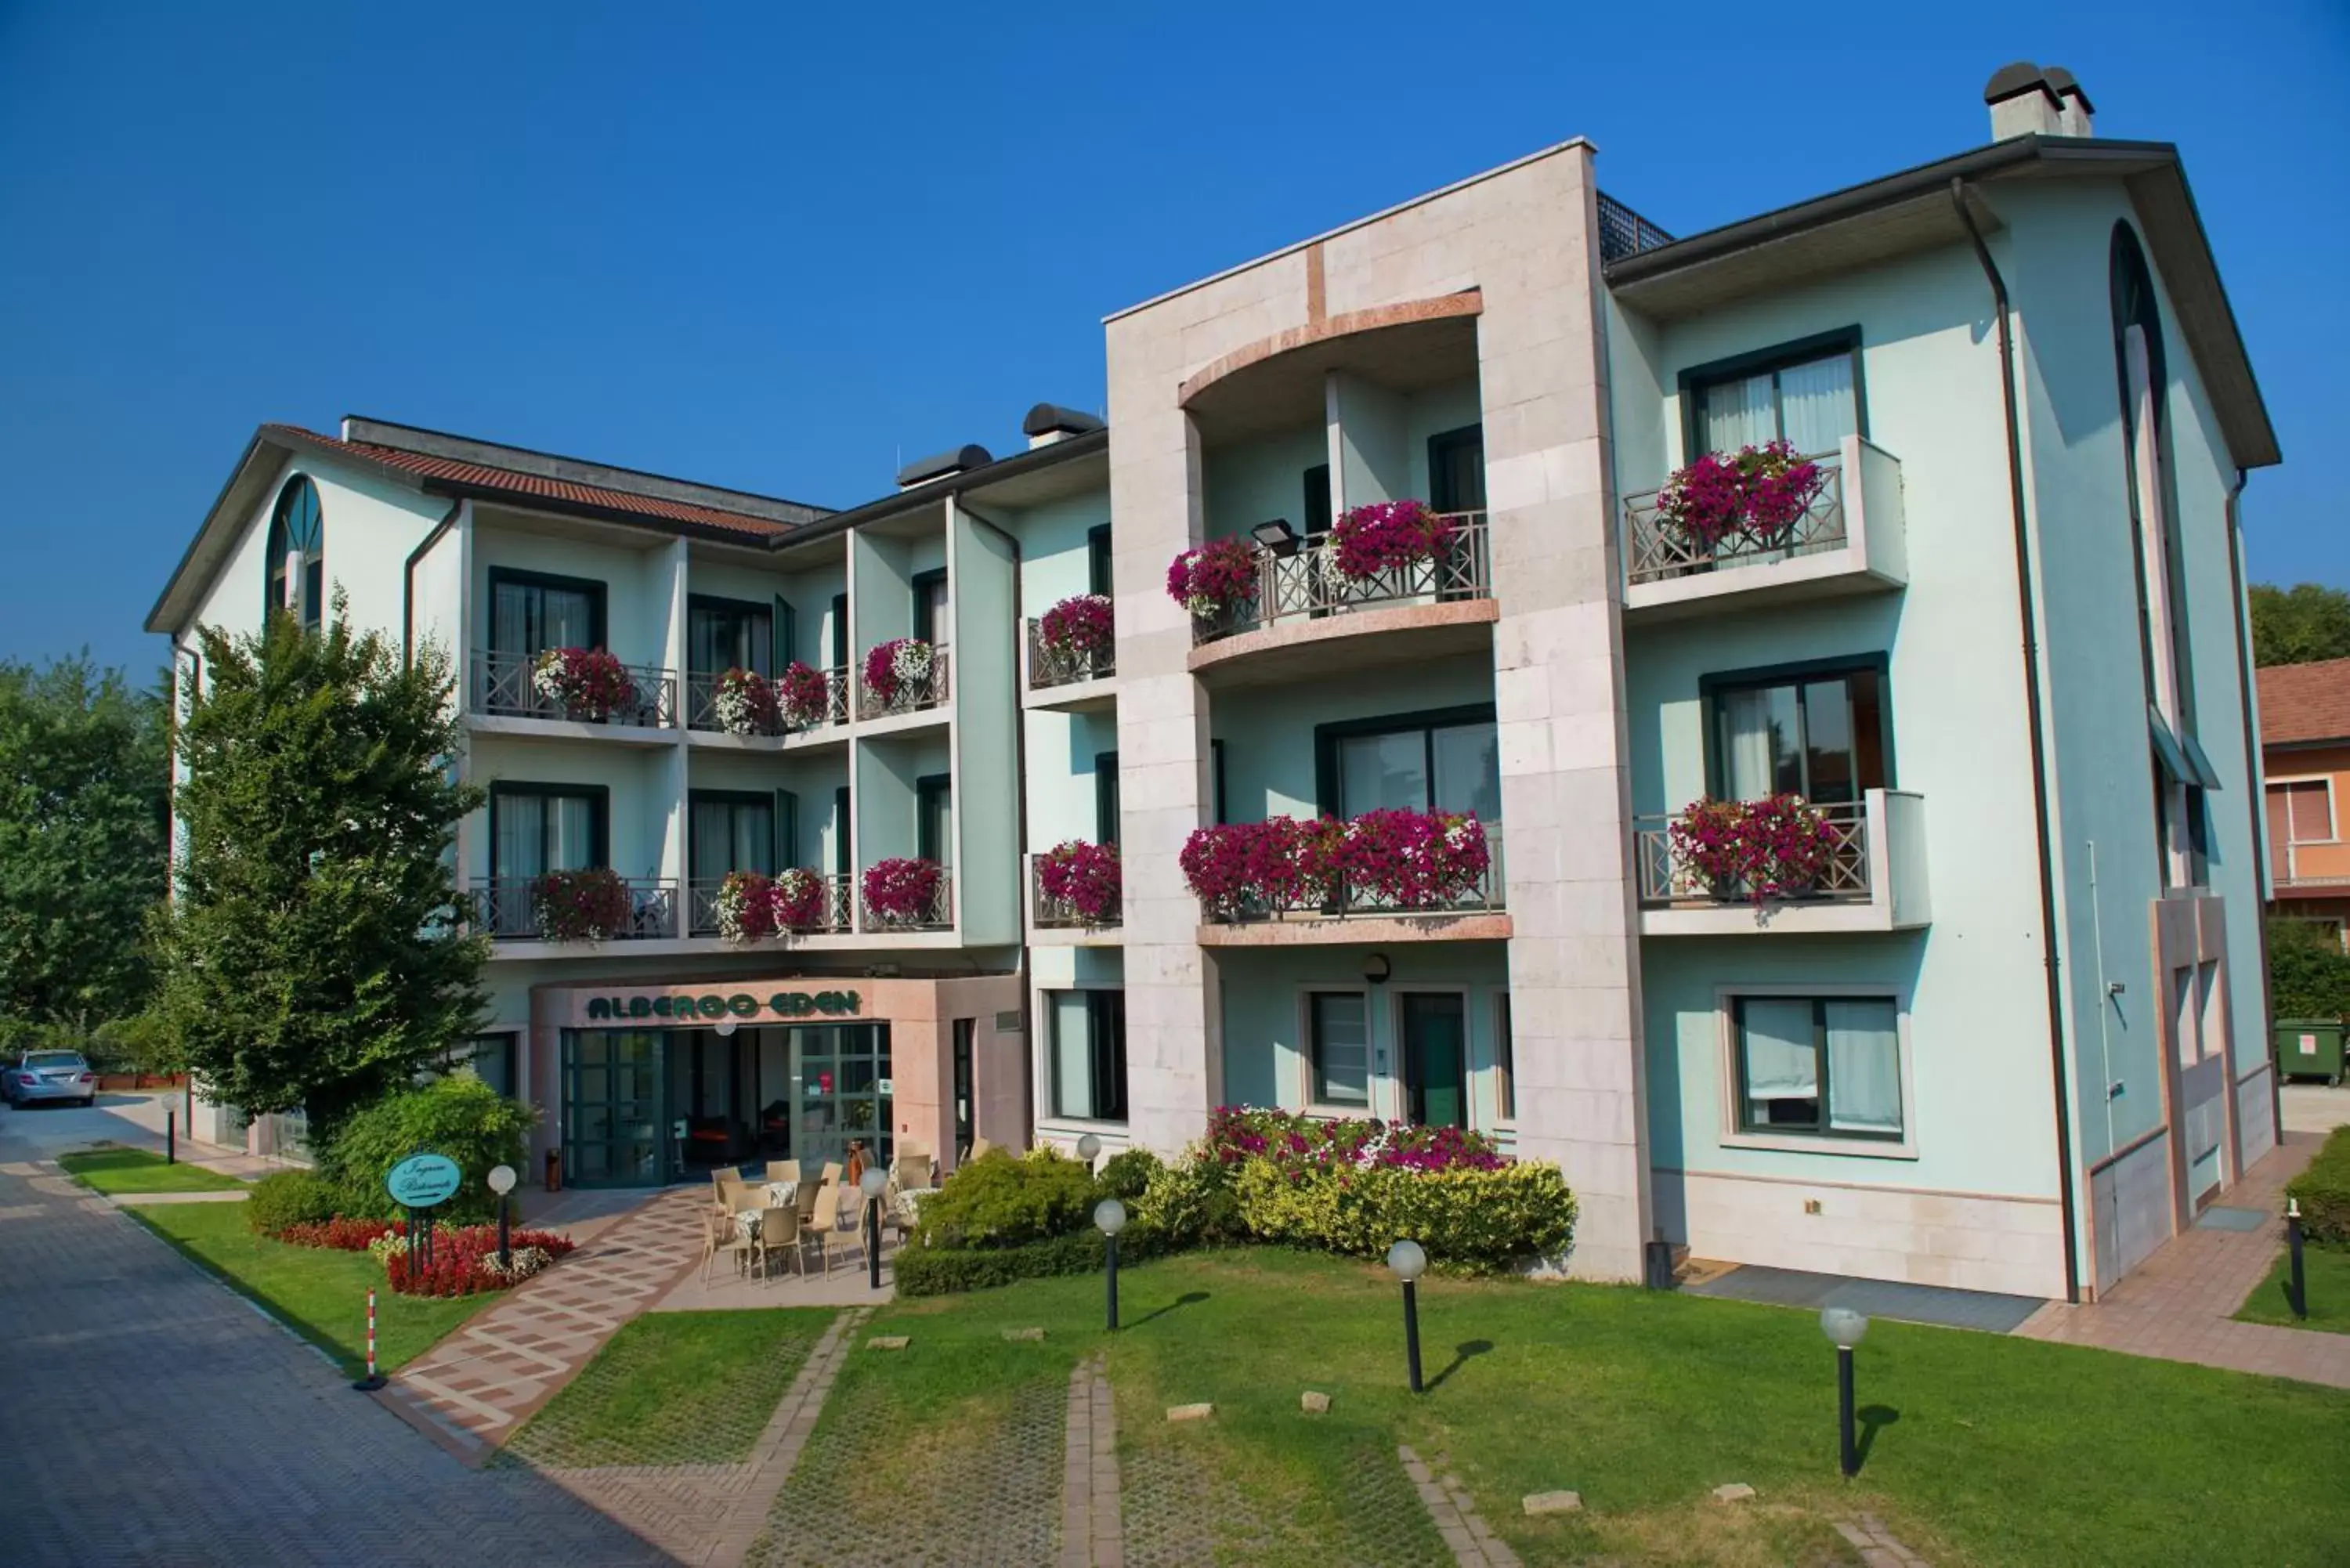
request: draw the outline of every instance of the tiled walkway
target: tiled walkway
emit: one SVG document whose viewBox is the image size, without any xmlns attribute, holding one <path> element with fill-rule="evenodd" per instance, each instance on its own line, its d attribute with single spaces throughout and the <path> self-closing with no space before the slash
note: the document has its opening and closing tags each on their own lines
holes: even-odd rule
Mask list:
<svg viewBox="0 0 2350 1568">
<path fill-rule="evenodd" d="M 381 1397 L 404 1414 L 441 1436 L 462 1455 L 477 1461 L 575 1376 L 619 1327 L 659 1299 L 702 1258 L 700 1210 L 707 1201 L 707 1189 L 688 1185 L 663 1191 L 602 1231 L 564 1261 L 479 1314 L 398 1373 Z"/>
<path fill-rule="evenodd" d="M 2075 1306 L 2052 1302 L 2014 1331 L 2021 1335 L 2350 1388 L 2350 1335 L 2232 1322 L 2230 1316 L 2272 1267 L 2283 1236 L 2282 1220 L 2270 1220 L 2249 1231 L 2199 1225 L 2168 1241 L 2097 1303 Z M 2230 1208 L 2281 1214 L 2282 1186 L 2303 1167 L 2321 1141 L 2312 1134 L 2288 1134 L 2284 1144 L 2262 1159 L 2220 1200 Z"/>
</svg>

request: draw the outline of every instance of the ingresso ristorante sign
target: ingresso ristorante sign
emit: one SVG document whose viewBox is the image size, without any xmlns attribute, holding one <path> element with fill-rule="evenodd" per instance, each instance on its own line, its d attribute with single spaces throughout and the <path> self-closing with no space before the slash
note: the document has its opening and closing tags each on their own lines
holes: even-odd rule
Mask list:
<svg viewBox="0 0 2350 1568">
<path fill-rule="evenodd" d="M 816 992 L 777 992 L 763 999 L 750 992 L 722 994 L 628 993 L 591 997 L 586 1003 L 586 1017 L 591 1021 L 663 1019 L 688 1024 L 702 1020 L 714 1022 L 729 1017 L 745 1021 L 761 1017 L 855 1016 L 860 1012 L 861 1000 L 858 991 L 827 991 Z"/>
<path fill-rule="evenodd" d="M 462 1171 L 455 1161 L 439 1154 L 419 1153 L 399 1162 L 388 1172 L 385 1181 L 386 1190 L 395 1202 L 412 1210 L 429 1209 L 442 1202 L 455 1194 L 462 1183 Z"/>
</svg>

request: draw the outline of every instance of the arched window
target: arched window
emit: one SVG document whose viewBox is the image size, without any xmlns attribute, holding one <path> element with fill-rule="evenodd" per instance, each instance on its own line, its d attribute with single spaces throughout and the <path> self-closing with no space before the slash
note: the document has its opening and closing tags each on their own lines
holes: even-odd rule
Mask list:
<svg viewBox="0 0 2350 1568">
<path fill-rule="evenodd" d="M 265 549 L 265 608 L 284 608 L 296 615 L 305 629 L 317 629 L 322 625 L 325 604 L 322 512 L 315 486 L 307 476 L 296 474 L 283 486 L 273 512 Z"/>
</svg>

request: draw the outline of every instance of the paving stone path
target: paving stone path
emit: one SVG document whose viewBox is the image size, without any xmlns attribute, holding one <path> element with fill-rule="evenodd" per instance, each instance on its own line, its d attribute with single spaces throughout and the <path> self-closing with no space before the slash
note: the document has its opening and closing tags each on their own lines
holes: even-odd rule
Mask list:
<svg viewBox="0 0 2350 1568">
<path fill-rule="evenodd" d="M 1399 1445 L 1396 1455 L 1435 1527 L 1461 1568 L 1521 1568 L 1521 1561 L 1508 1545 L 1498 1538 L 1478 1511 L 1472 1497 L 1455 1475 L 1437 1476 L 1409 1445 Z"/>
<path fill-rule="evenodd" d="M 1099 1355 L 1080 1364 L 1072 1373 L 1068 1389 L 1063 1484 L 1060 1568 L 1125 1568 L 1114 1402 Z"/>
<path fill-rule="evenodd" d="M 2350 1388 L 2350 1335 L 2231 1321 L 2231 1315 L 2272 1267 L 2284 1240 L 2281 1219 L 2248 1231 L 2194 1226 L 2165 1243 L 2098 1303 L 2082 1305 L 2050 1303 L 2014 1331 L 2020 1335 Z M 2262 1158 L 2220 1199 L 2228 1207 L 2282 1213 L 2282 1186 L 2303 1168 L 2322 1140 L 2313 1134 L 2287 1133 L 2285 1142 Z"/>
<path fill-rule="evenodd" d="M 558 1264 L 512 1292 L 397 1372 L 382 1398 L 473 1462 L 484 1459 L 576 1375 L 619 1326 L 653 1304 L 702 1257 L 700 1210 L 708 1201 L 705 1187 L 683 1186 L 664 1190 L 600 1231 Z"/>
<path fill-rule="evenodd" d="M 669 1557 L 534 1473 L 473 1471 L 358 1393 L 321 1355 L 184 1259 L 126 1214 L 83 1192 L 45 1161 L 9 1160 L 0 1173 L 0 1387 L 10 1471 L 0 1556 L 12 1568 L 212 1568 L 365 1564 L 443 1568 L 470 1563 L 658 1564 Z"/>
</svg>

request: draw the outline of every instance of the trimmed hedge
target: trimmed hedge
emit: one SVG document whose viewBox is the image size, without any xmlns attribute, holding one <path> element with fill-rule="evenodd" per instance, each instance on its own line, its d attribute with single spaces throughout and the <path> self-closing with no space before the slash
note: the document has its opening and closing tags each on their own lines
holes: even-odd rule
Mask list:
<svg viewBox="0 0 2350 1568">
<path fill-rule="evenodd" d="M 1000 1286 L 1023 1279 L 1084 1274 L 1104 1268 L 1104 1237 L 1091 1228 L 1042 1241 L 1004 1248 L 950 1248 L 911 1242 L 891 1260 L 897 1291 L 903 1296 L 936 1295 Z M 1131 1244 L 1134 1228 L 1121 1236 L 1121 1261 L 1139 1255 Z"/>
<path fill-rule="evenodd" d="M 244 1218 L 249 1228 L 262 1236 L 276 1238 L 291 1227 L 322 1225 L 335 1219 L 340 1192 L 335 1183 L 311 1171 L 290 1169 L 271 1173 L 254 1183 L 244 1205 Z"/>
<path fill-rule="evenodd" d="M 2350 1126 L 2336 1127 L 2304 1170 L 2286 1184 L 2285 1194 L 2299 1202 L 2303 1234 L 2309 1241 L 2331 1248 L 2350 1249 Z"/>
<path fill-rule="evenodd" d="M 1489 1169 L 1464 1168 L 1423 1172 L 1392 1166 L 1286 1168 L 1260 1158 L 1239 1165 L 1232 1186 L 1241 1219 L 1252 1234 L 1262 1240 L 1369 1258 L 1382 1257 L 1396 1240 L 1408 1237 L 1421 1242 L 1434 1266 L 1463 1272 L 1501 1270 L 1528 1256 L 1552 1256 L 1564 1251 L 1572 1240 L 1577 1206 L 1557 1166 L 1524 1162 Z"/>
<path fill-rule="evenodd" d="M 1062 1158 L 1048 1147 L 1016 1156 L 1002 1150 L 992 1151 L 955 1170 L 938 1192 L 921 1204 L 917 1241 L 939 1248 L 1001 1251 L 1047 1241 L 1090 1228 L 1090 1214 L 1097 1195 L 1093 1176 L 1082 1163 Z"/>
</svg>

